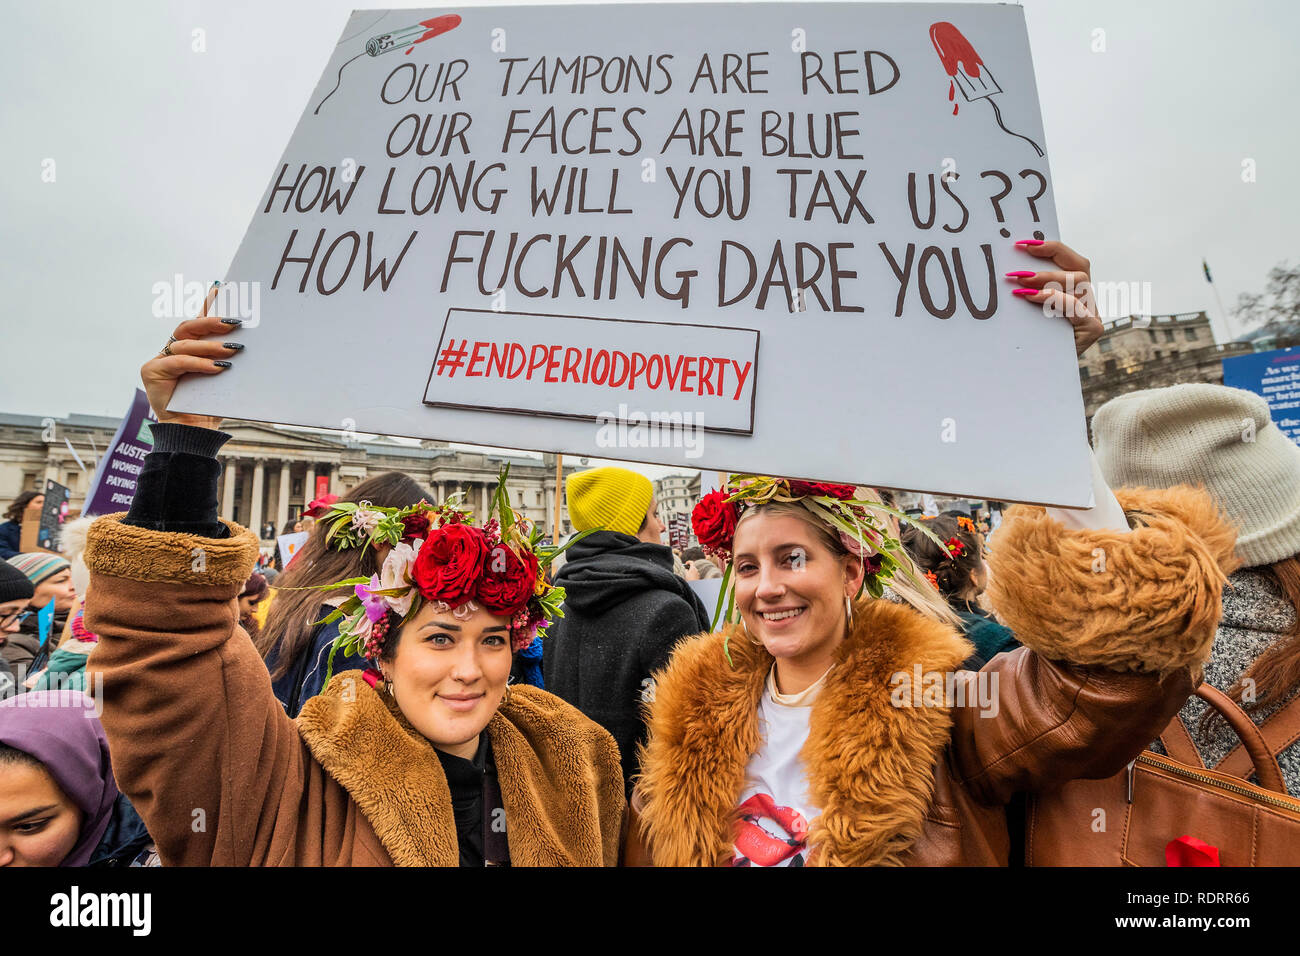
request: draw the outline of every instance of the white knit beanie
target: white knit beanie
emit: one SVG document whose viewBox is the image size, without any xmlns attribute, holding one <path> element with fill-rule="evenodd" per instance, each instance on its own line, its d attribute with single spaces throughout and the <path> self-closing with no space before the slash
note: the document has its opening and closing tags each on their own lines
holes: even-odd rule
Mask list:
<svg viewBox="0 0 1300 956">
<path fill-rule="evenodd" d="M 1248 567 L 1266 565 L 1300 553 L 1300 448 L 1272 422 L 1268 405 L 1259 395 L 1239 389 L 1200 383 L 1137 391 L 1107 401 L 1093 417 L 1094 449 L 1103 476 L 1112 487 L 1135 486 L 1165 488 L 1180 484 L 1203 485 L 1238 528 L 1237 554 Z"/>
</svg>

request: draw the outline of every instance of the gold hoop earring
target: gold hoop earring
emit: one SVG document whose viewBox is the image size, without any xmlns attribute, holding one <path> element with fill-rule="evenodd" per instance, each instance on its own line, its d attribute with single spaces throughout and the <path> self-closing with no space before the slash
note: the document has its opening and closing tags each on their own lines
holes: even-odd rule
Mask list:
<svg viewBox="0 0 1300 956">
<path fill-rule="evenodd" d="M 508 683 L 505 687 L 505 692 L 501 706 L 509 706 L 511 702 L 511 691 L 510 686 Z"/>
<path fill-rule="evenodd" d="M 741 619 L 742 629 L 750 643 L 756 646 L 762 646 L 762 641 L 754 640 L 748 631 L 747 626 L 742 615 Z"/>
<path fill-rule="evenodd" d="M 853 614 L 852 601 L 850 596 L 846 595 L 845 599 L 846 605 L 847 628 L 851 631 L 853 626 Z"/>
</svg>

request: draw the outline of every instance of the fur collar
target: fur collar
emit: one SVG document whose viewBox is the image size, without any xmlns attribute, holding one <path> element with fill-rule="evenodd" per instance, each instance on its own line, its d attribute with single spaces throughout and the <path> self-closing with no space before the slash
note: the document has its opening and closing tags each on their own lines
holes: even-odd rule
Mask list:
<svg viewBox="0 0 1300 956">
<path fill-rule="evenodd" d="M 532 687 L 512 687 L 510 705 L 503 705 L 487 724 L 505 811 L 511 865 L 517 866 L 572 865 L 615 865 L 624 805 L 623 783 L 616 745 L 608 733 L 558 698 Z M 449 788 L 435 749 L 412 727 L 390 697 L 371 688 L 355 671 L 335 675 L 322 693 L 306 703 L 297 719 L 299 731 L 315 759 L 353 798 L 396 864 L 408 866 L 457 866 L 459 854 Z"/>
<path fill-rule="evenodd" d="M 809 738 L 802 750 L 813 802 L 822 810 L 810 829 L 811 865 L 898 865 L 921 829 L 930 799 L 935 765 L 949 739 L 951 715 L 944 706 L 895 707 L 891 701 L 891 678 L 920 664 L 922 671 L 954 672 L 971 652 L 970 645 L 947 626 L 927 620 L 908 607 L 868 599 L 854 606 L 854 630 L 837 652 L 836 663 L 812 709 Z M 760 746 L 757 706 L 773 658 L 737 630 L 728 643 L 736 667 L 729 667 L 722 650 L 723 634 L 703 635 L 683 643 L 658 678 L 638 787 L 645 805 L 640 821 L 656 865 L 720 865 L 731 858 L 735 812 L 744 783 L 746 764 Z"/>
</svg>

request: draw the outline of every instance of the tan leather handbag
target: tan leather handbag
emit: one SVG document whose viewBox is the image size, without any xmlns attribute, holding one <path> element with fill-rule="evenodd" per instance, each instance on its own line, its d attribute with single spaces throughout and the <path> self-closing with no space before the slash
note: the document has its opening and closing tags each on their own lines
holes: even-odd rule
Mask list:
<svg viewBox="0 0 1300 956">
<path fill-rule="evenodd" d="M 1223 693 L 1205 684 L 1196 693 L 1225 718 L 1241 741 L 1212 771 L 1205 768 L 1182 721 L 1176 716 L 1160 738 L 1169 756 L 1144 750 L 1121 774 L 1103 780 L 1076 780 L 1057 791 L 1032 795 L 1029 801 L 1026 824 L 1025 864 L 1036 866 L 1121 866 L 1213 865 L 1230 866 L 1300 866 L 1300 800 L 1287 794 L 1275 755 L 1300 737 L 1300 695 L 1259 726 Z M 1253 772 L 1259 785 L 1245 779 Z"/>
</svg>

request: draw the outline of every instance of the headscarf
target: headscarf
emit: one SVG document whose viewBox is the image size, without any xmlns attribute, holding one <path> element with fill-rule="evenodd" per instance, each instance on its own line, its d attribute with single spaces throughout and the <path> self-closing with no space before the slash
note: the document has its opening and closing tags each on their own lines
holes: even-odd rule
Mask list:
<svg viewBox="0 0 1300 956">
<path fill-rule="evenodd" d="M 107 739 L 101 724 L 93 711 L 93 702 L 84 694 L 65 691 L 35 691 L 0 702 L 0 743 L 24 752 L 41 762 L 54 780 L 82 812 L 83 818 L 78 842 L 60 865 L 64 867 L 81 867 L 88 863 L 110 823 L 119 791 L 112 774 Z"/>
</svg>

